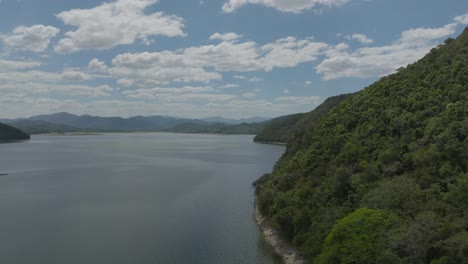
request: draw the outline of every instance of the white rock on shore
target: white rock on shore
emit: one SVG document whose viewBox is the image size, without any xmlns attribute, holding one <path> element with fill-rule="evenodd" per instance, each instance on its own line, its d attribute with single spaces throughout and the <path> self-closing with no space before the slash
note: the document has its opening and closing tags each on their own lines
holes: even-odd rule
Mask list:
<svg viewBox="0 0 468 264">
<path fill-rule="evenodd" d="M 275 230 L 271 228 L 266 218 L 262 216 L 259 210 L 255 204 L 255 219 L 260 228 L 267 243 L 271 245 L 276 253 L 283 258 L 285 264 L 303 264 L 307 263 L 305 259 L 301 256 L 299 251 L 295 248 L 287 241 Z"/>
</svg>

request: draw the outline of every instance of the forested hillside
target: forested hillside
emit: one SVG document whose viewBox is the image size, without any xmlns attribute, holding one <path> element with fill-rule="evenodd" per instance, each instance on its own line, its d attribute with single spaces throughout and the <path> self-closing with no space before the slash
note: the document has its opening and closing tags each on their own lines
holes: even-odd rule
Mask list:
<svg viewBox="0 0 468 264">
<path fill-rule="evenodd" d="M 353 94 L 344 94 L 342 95 L 334 96 L 326 99 L 324 102 L 308 114 L 302 113 L 285 116 L 276 118 L 268 122 L 268 124 L 253 140 L 257 142 L 268 142 L 285 143 L 297 133 L 303 133 L 303 127 L 307 126 L 312 123 L 344 100 Z"/>
<path fill-rule="evenodd" d="M 256 182 L 257 204 L 262 213 L 270 219 L 273 226 L 283 232 L 303 253 L 306 257 L 316 263 L 468 263 L 468 81 L 468 28 L 455 40 L 449 39 L 416 63 L 400 69 L 396 73 L 384 78 L 344 101 L 313 122 L 304 124 L 289 142 L 287 152 L 277 164 L 272 174 L 265 175 Z"/>
<path fill-rule="evenodd" d="M 287 139 L 291 137 L 293 132 L 296 125 L 306 114 L 302 113 L 297 113 L 299 114 L 294 114 L 286 116 L 279 117 L 272 120 L 270 122 L 259 134 L 255 136 L 254 141 L 257 142 L 283 143 L 286 143 Z"/>
<path fill-rule="evenodd" d="M 20 140 L 25 140 L 30 138 L 30 136 L 22 131 L 18 129 L 2 123 L 0 123 L 0 141 Z"/>
</svg>

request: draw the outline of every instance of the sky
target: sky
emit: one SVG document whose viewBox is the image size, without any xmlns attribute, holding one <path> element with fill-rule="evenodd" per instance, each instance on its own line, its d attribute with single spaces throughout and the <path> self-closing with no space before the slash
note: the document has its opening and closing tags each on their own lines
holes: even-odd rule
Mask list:
<svg viewBox="0 0 468 264">
<path fill-rule="evenodd" d="M 0 0 L 0 118 L 14 118 L 62 112 L 103 116 L 150 116 L 159 115 L 195 118 L 222 116 L 227 118 L 272 117 L 312 110 L 330 96 L 358 91 L 398 69 L 416 61 L 447 38 L 458 36 L 468 24 L 468 1 L 460 0 L 186 0 L 86 0 L 74 1 L 52 0 Z"/>
</svg>

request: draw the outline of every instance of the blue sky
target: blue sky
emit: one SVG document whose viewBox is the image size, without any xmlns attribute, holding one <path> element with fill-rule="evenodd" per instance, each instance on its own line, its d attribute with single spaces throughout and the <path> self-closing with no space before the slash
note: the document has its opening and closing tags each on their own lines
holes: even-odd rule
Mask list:
<svg viewBox="0 0 468 264">
<path fill-rule="evenodd" d="M 88 114 L 104 116 L 167 115 L 197 118 L 217 115 L 233 118 L 260 116 L 272 117 L 311 110 L 330 96 L 357 91 L 399 68 L 417 60 L 448 37 L 456 37 L 468 24 L 468 1 L 454 0 L 269 0 L 125 0 L 103 1 L 90 0 L 74 1 L 50 0 L 0 0 L 0 118 L 14 118 L 65 111 L 76 114 Z"/>
</svg>

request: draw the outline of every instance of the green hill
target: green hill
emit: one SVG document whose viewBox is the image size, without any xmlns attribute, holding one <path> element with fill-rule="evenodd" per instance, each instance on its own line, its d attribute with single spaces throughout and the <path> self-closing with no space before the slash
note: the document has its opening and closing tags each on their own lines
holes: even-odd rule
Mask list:
<svg viewBox="0 0 468 264">
<path fill-rule="evenodd" d="M 18 129 L 2 123 L 0 123 L 0 141 L 4 141 L 21 140 L 25 140 L 30 139 L 30 136 L 22 131 Z"/>
<path fill-rule="evenodd" d="M 353 94 L 344 94 L 328 98 L 315 109 L 307 114 L 301 113 L 280 117 L 274 119 L 268 122 L 266 126 L 254 139 L 255 142 L 268 142 L 285 143 L 297 133 L 302 133 L 302 128 L 312 123 L 344 100 Z"/>
<path fill-rule="evenodd" d="M 269 123 L 260 133 L 255 136 L 254 140 L 255 142 L 286 143 L 287 139 L 291 137 L 293 133 L 295 126 L 306 114 L 302 113 L 297 113 L 299 114 L 295 114 L 279 117 L 272 120 Z"/>
<path fill-rule="evenodd" d="M 243 135 L 253 135 L 258 133 L 264 129 L 266 122 L 254 123 L 245 123 L 230 125 L 223 123 L 197 123 L 189 122 L 187 123 L 183 123 L 178 125 L 173 128 L 167 130 L 167 131 L 179 133 L 197 133 L 220 134 Z"/>
<path fill-rule="evenodd" d="M 279 230 L 297 246 L 309 260 L 320 263 L 468 263 L 468 80 L 468 28 L 455 40 L 449 39 L 442 45 L 434 49 L 422 59 L 377 82 L 349 98 L 317 119 L 311 117 L 313 112 L 307 114 L 314 122 L 304 123 L 290 140 L 286 154 L 278 161 L 272 174 L 266 174 L 256 181 L 257 204 L 262 213 L 270 219 L 272 225 Z"/>
</svg>

